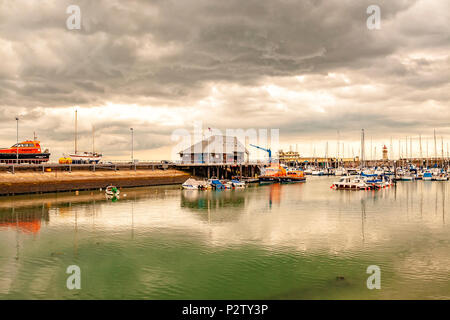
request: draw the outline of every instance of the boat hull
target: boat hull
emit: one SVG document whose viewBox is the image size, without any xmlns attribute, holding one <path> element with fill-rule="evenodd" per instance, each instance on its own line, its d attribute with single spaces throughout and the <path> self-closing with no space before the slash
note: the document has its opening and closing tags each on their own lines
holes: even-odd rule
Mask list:
<svg viewBox="0 0 450 320">
<path fill-rule="evenodd" d="M 98 163 L 101 161 L 102 157 L 100 156 L 82 155 L 69 154 L 69 158 L 72 159 L 72 163 L 74 164 L 93 163 Z"/>
<path fill-rule="evenodd" d="M 19 162 L 47 162 L 49 161 L 50 153 L 19 153 L 18 156 Z M 0 153 L 0 163 L 6 163 L 15 162 L 17 159 L 17 154 L 15 153 Z"/>
<path fill-rule="evenodd" d="M 282 183 L 291 183 L 304 182 L 306 181 L 306 177 L 292 177 L 288 176 L 286 177 L 281 177 L 279 178 Z"/>
<path fill-rule="evenodd" d="M 267 184 L 276 183 L 280 181 L 280 179 L 279 177 L 269 176 L 260 176 L 259 179 L 260 184 Z"/>
</svg>

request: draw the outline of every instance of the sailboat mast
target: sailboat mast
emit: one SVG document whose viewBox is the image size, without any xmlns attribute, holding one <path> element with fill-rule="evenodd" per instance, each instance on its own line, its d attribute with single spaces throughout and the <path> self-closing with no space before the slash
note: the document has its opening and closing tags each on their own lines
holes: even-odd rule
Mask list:
<svg viewBox="0 0 450 320">
<path fill-rule="evenodd" d="M 93 124 L 92 129 L 92 155 L 94 155 L 95 151 L 95 127 Z"/>
<path fill-rule="evenodd" d="M 435 155 L 435 159 L 437 162 L 437 147 L 436 136 L 436 132 L 434 128 L 434 139 Z"/>
<path fill-rule="evenodd" d="M 419 136 L 420 153 L 420 159 L 422 160 L 423 157 L 422 146 L 421 133 Z"/>
<path fill-rule="evenodd" d="M 364 138 L 365 140 L 364 133 L 364 129 L 362 129 L 361 134 L 361 168 L 365 167 L 364 166 L 365 156 L 365 143 Z"/>
<path fill-rule="evenodd" d="M 410 142 L 410 157 L 412 161 L 413 156 L 412 141 L 412 137 L 409 138 Z"/>
<path fill-rule="evenodd" d="M 389 150 L 391 160 L 392 159 L 394 159 L 394 145 L 392 143 L 392 135 L 391 138 L 391 145 L 389 146 L 391 150 Z"/>
<path fill-rule="evenodd" d="M 337 152 L 336 159 L 338 163 L 338 167 L 340 167 L 339 157 L 340 151 L 340 137 L 339 130 L 337 130 Z"/>
<path fill-rule="evenodd" d="M 405 145 L 406 159 L 409 157 L 408 148 L 408 138 L 406 135 L 405 140 Z"/>
<path fill-rule="evenodd" d="M 373 137 L 371 137 L 371 142 L 370 146 L 371 150 L 370 153 L 371 151 L 370 156 L 370 160 L 373 160 Z"/>
<path fill-rule="evenodd" d="M 77 154 L 77 127 L 77 110 L 75 110 L 75 131 L 74 144 L 75 154 Z"/>
</svg>

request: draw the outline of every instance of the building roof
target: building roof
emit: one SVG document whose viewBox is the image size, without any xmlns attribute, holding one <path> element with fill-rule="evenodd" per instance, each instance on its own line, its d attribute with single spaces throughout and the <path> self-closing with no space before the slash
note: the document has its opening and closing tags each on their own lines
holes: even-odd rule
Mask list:
<svg viewBox="0 0 450 320">
<path fill-rule="evenodd" d="M 188 148 L 179 152 L 181 154 L 204 153 L 232 154 L 235 152 L 240 152 L 244 153 L 249 154 L 248 150 L 245 147 L 237 138 L 238 137 L 228 136 L 215 135 L 207 138 L 201 141 L 196 143 Z"/>
</svg>

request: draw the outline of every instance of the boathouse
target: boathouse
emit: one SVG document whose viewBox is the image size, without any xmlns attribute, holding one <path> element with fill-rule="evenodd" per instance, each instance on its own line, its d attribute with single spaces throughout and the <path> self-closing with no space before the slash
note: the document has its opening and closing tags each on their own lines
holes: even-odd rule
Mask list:
<svg viewBox="0 0 450 320">
<path fill-rule="evenodd" d="M 179 152 L 182 164 L 189 164 L 193 163 L 198 164 L 224 164 L 222 163 L 235 164 L 244 163 L 249 154 L 248 150 L 245 147 L 236 137 L 231 136 L 213 135 L 195 144 L 184 150 Z"/>
</svg>

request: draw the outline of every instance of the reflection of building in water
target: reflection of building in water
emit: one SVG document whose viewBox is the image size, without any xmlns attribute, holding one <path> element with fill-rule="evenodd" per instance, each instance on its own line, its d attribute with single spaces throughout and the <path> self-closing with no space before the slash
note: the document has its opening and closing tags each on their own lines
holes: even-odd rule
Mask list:
<svg viewBox="0 0 450 320">
<path fill-rule="evenodd" d="M 208 213 L 208 214 L 213 213 L 213 216 L 198 216 L 205 220 L 228 221 L 237 220 L 241 213 L 241 210 L 236 210 L 239 208 L 245 207 L 248 199 L 248 194 L 247 190 L 220 190 L 222 191 L 214 190 L 205 191 L 189 190 L 182 190 L 181 195 L 181 207 L 197 211 Z"/>
<path fill-rule="evenodd" d="M 43 206 L 20 207 L 18 208 L 0 208 L 0 230 L 3 228 L 9 228 L 16 229 L 25 233 L 36 233 L 40 230 L 42 221 L 49 222 L 49 211 L 47 206 L 41 205 Z"/>
<path fill-rule="evenodd" d="M 244 206 L 246 197 L 244 196 L 246 195 L 245 190 L 212 190 L 208 191 L 188 190 L 183 190 L 181 194 L 181 207 L 185 207 L 189 208 L 200 209 L 213 208 L 229 207 L 231 206 L 236 207 L 240 207 Z"/>
</svg>

